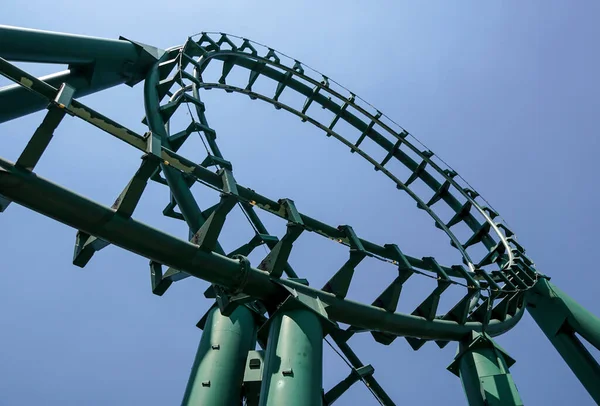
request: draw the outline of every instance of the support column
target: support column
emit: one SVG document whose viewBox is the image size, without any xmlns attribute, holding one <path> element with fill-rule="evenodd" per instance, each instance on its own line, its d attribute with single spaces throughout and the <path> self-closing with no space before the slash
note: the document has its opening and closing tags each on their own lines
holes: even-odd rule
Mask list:
<svg viewBox="0 0 600 406">
<path fill-rule="evenodd" d="M 238 306 L 229 317 L 223 316 L 217 307 L 213 307 L 209 312 L 183 399 L 182 406 L 202 406 L 206 405 L 217 406 L 240 406 L 242 398 L 241 390 L 246 360 L 249 351 L 254 349 L 256 341 L 256 328 L 252 312 L 244 306 Z"/>
<path fill-rule="evenodd" d="M 322 404 L 322 377 L 323 329 L 320 318 L 314 311 L 306 309 L 293 309 L 278 312 L 274 315 L 269 328 L 269 335 L 266 352 L 265 368 L 260 396 L 260 406 L 302 406 L 306 405 L 317 406 Z"/>
<path fill-rule="evenodd" d="M 597 404 L 600 404 L 600 366 L 574 333 L 578 333 L 592 345 L 600 350 L 600 320 L 551 283 L 546 279 L 540 279 L 526 297 L 527 309 L 535 321 Z"/>
<path fill-rule="evenodd" d="M 515 362 L 512 358 L 487 335 L 478 333 L 472 332 L 469 339 L 459 343 L 459 349 L 454 361 L 448 368 L 451 372 L 460 377 L 468 402 L 470 406 L 519 406 L 523 405 L 514 382 L 508 368 Z"/>
</svg>

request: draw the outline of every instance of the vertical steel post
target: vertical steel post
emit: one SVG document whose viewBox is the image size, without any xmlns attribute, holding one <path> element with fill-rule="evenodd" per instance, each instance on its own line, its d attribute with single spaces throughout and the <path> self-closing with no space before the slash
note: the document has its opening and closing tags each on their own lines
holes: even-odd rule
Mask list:
<svg viewBox="0 0 600 406">
<path fill-rule="evenodd" d="M 242 399 L 242 383 L 248 351 L 253 350 L 256 342 L 256 331 L 254 317 L 251 311 L 244 306 L 238 306 L 229 317 L 222 315 L 218 307 L 213 307 L 209 312 L 186 389 L 182 403 L 183 406 L 203 406 L 207 405 L 216 406 L 240 406 Z"/>
<path fill-rule="evenodd" d="M 513 359 L 486 334 L 472 332 L 469 339 L 459 343 L 459 349 L 454 361 L 448 368 L 451 372 L 460 377 L 468 402 L 470 406 L 522 406 L 523 404 L 508 368 L 515 363 Z"/>
<path fill-rule="evenodd" d="M 318 315 L 311 310 L 295 309 L 276 313 L 269 327 L 269 335 L 266 352 L 265 366 L 260 396 L 260 406 L 302 406 L 306 405 L 317 406 L 322 404 L 322 372 L 323 328 Z"/>
<path fill-rule="evenodd" d="M 592 397 L 596 403 L 600 404 L 600 366 L 597 362 L 577 337 L 575 333 L 579 334 L 600 351 L 600 320 L 547 280 L 540 279 L 527 297 L 527 309 L 535 321 Z"/>
</svg>

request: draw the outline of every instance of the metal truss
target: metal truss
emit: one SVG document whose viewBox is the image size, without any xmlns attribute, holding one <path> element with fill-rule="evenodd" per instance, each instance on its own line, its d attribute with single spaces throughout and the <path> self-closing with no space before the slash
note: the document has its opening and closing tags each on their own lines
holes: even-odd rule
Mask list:
<svg viewBox="0 0 600 406">
<path fill-rule="evenodd" d="M 496 374 L 514 386 L 508 372 L 508 356 L 490 339 L 513 328 L 529 305 L 549 299 L 547 276 L 540 274 L 502 218 L 462 177 L 403 128 L 349 90 L 291 57 L 247 39 L 222 33 L 202 33 L 189 38 L 185 44 L 165 51 L 127 40 L 117 41 L 120 55 L 103 54 L 105 43 L 89 44 L 96 52 L 93 70 L 89 58 L 79 53 L 60 55 L 55 47 L 33 57 L 16 49 L 0 50 L 0 56 L 13 60 L 54 61 L 71 64 L 69 72 L 54 79 L 36 78 L 0 57 L 0 73 L 18 85 L 0 90 L 0 123 L 47 106 L 48 113 L 15 164 L 0 158 L 0 212 L 13 201 L 77 229 L 73 264 L 84 267 L 100 249 L 111 243 L 149 259 L 153 293 L 162 296 L 172 283 L 193 275 L 213 284 L 205 296 L 215 298 L 221 313 L 228 316 L 240 305 L 250 306 L 256 314 L 274 314 L 290 295 L 326 319 L 324 332 L 330 335 L 351 366 L 351 375 L 324 395 L 324 404 L 331 404 L 355 381 L 364 380 L 383 404 L 394 404 L 374 378 L 372 367 L 362 363 L 346 342 L 356 333 L 370 332 L 377 342 L 388 345 L 403 336 L 415 351 L 431 340 L 442 348 L 450 341 L 462 342 L 460 356 L 465 360 L 490 353 L 499 356 Z M 367 162 L 416 202 L 417 208 L 426 212 L 462 257 L 461 264 L 441 264 L 433 257 L 413 258 L 392 243 L 381 245 L 360 237 L 350 225 L 328 225 L 301 212 L 291 198 L 270 198 L 236 181 L 233 164 L 218 150 L 216 129 L 210 128 L 200 90 L 219 89 L 264 101 L 311 124 Z M 140 166 L 111 207 L 106 207 L 45 180 L 32 172 L 65 114 L 76 116 L 144 153 Z M 287 262 L 297 237 L 309 231 L 348 247 L 348 258 L 320 289 L 309 286 Z M 147 132 L 141 135 L 79 102 L 75 97 L 122 83 L 133 85 L 143 80 Z M 131 218 L 149 181 L 164 185 L 172 195 L 162 214 L 186 222 L 190 238 L 180 240 Z M 367 257 L 389 263 L 396 279 L 370 303 L 358 303 L 346 298 L 357 266 Z M 217 241 L 229 212 L 238 204 L 256 231 L 251 240 L 228 254 Z M 435 279 L 437 286 L 411 314 L 396 313 L 404 282 L 417 276 Z M 587 323 L 569 324 L 571 331 L 584 331 L 588 340 L 598 347 L 598 321 L 581 309 L 562 306 L 566 320 L 575 320 L 569 315 L 580 314 Z M 192 134 L 198 134 L 207 144 L 207 157 L 197 164 L 177 153 Z M 203 211 L 189 189 L 197 182 L 220 193 L 220 202 Z M 271 235 L 256 213 L 257 209 L 287 221 L 285 235 Z M 438 313 L 440 298 L 451 285 L 464 289 L 463 297 L 447 312 Z M 187 109 L 192 119 L 188 126 L 172 134 L 170 120 L 179 109 Z M 255 268 L 245 257 L 262 244 L 269 252 Z M 274 82 L 275 94 L 264 94 L 256 90 L 258 79 Z M 295 92 L 303 101 L 299 106 L 282 102 L 283 93 Z M 358 139 L 346 138 L 340 129 L 342 121 L 356 130 Z M 247 76 L 245 83 L 227 83 L 237 69 Z M 472 233 L 462 241 L 453 230 L 464 224 Z M 334 115 L 329 122 L 318 118 L 314 109 L 325 109 Z M 459 373 L 472 365 L 458 358 L 452 370 Z M 542 310 L 532 311 L 540 326 L 548 325 Z M 384 159 L 376 159 L 364 150 L 380 149 Z M 580 374 L 599 374 L 588 358 L 584 362 L 591 367 Z M 564 330 L 542 327 L 551 338 Z M 591 384 L 584 383 L 594 398 L 600 396 Z M 50 44 L 70 38 L 41 38 Z M 518 405 L 518 394 L 511 389 L 508 396 Z M 471 403 L 481 393 L 466 391 Z M 88 78 L 87 85 L 81 86 L 83 71 Z M 561 351 L 568 363 L 572 353 Z M 336 322 L 351 326 L 340 330 Z M 219 69 L 206 69 L 214 63 Z"/>
</svg>

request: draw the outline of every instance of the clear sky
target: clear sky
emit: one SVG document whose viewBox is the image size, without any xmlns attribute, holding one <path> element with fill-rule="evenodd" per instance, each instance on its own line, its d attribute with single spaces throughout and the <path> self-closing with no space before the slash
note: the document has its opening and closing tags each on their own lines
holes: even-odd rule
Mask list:
<svg viewBox="0 0 600 406">
<path fill-rule="evenodd" d="M 198 31 L 221 31 L 248 37 L 282 51 L 336 79 L 408 129 L 466 178 L 503 215 L 541 272 L 593 313 L 600 314 L 596 255 L 598 220 L 597 120 L 600 104 L 598 3 L 594 1 L 460 2 L 356 1 L 251 2 L 231 1 L 160 3 L 110 0 L 94 5 L 79 1 L 3 1 L 0 23 L 5 24 L 113 38 L 121 36 L 164 48 L 181 43 Z M 180 403 L 201 331 L 194 326 L 211 304 L 201 296 L 207 283 L 189 279 L 175 285 L 162 297 L 151 295 L 147 260 L 111 246 L 101 252 L 82 270 L 71 265 L 75 231 L 14 204 L 0 216 L 0 268 L 4 287 L 0 296 L 0 405 L 171 405 Z M 214 90 L 203 95 L 209 120 L 225 156 L 233 162 L 238 181 L 272 198 L 292 197 L 302 212 L 334 225 L 351 223 L 360 235 L 382 244 L 394 242 L 409 255 L 456 259 L 445 238 L 413 203 L 366 165 L 321 132 L 265 104 Z M 35 172 L 110 206 L 137 168 L 140 154 L 72 117 L 64 121 Z M 441 350 L 431 342 L 415 353 L 402 338 L 385 348 L 365 334 L 350 341 L 362 359 L 376 368 L 375 376 L 398 404 L 466 404 L 459 379 L 445 370 L 457 348 L 452 344 Z M 527 313 L 516 328 L 497 340 L 518 362 L 510 369 L 526 405 L 590 405 L 594 403 Z M 291 259 L 296 271 L 319 287 L 329 278 L 348 254 L 315 236 L 302 236 Z M 121 87 L 83 99 L 92 107 L 142 133 L 142 87 Z M 42 118 L 39 114 L 0 125 L 0 156 L 15 160 Z M 160 217 L 169 195 L 164 188 L 152 184 L 134 217 L 183 237 L 186 227 Z M 394 270 L 367 264 L 359 266 L 350 297 L 372 301 Z M 235 248 L 252 234 L 235 212 L 227 223 L 221 243 L 227 248 Z M 326 348 L 324 387 L 328 390 L 350 371 Z M 337 404 L 376 404 L 364 386 L 357 383 Z M 424 296 L 423 285 L 405 291 L 408 313 Z M 203 208 L 213 204 L 217 197 L 198 187 L 193 190 Z M 190 159 L 204 159 L 199 141 L 183 150 Z M 263 216 L 272 233 L 283 235 L 284 224 Z M 33 71 L 47 73 L 60 68 L 35 66 Z"/>
</svg>

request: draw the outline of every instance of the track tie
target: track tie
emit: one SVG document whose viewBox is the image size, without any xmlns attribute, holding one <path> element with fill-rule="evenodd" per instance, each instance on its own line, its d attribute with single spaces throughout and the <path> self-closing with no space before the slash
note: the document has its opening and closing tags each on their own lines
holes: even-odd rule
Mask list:
<svg viewBox="0 0 600 406">
<path fill-rule="evenodd" d="M 387 164 L 392 157 L 396 154 L 400 147 L 403 141 L 408 134 L 407 132 L 404 132 L 400 134 L 398 139 L 392 148 L 388 153 L 385 158 L 381 161 L 380 166 L 383 167 Z M 379 169 L 376 165 L 374 170 L 378 171 Z"/>
<path fill-rule="evenodd" d="M 453 226 L 464 220 L 469 214 L 472 207 L 472 203 L 470 201 L 466 201 L 459 211 L 456 212 L 456 213 L 446 225 L 448 228 Z"/>
<path fill-rule="evenodd" d="M 427 161 L 423 160 L 417 167 L 410 176 L 405 183 L 406 186 L 408 186 L 412 183 L 422 174 L 425 169 L 427 165 Z"/>
<path fill-rule="evenodd" d="M 350 104 L 354 103 L 355 98 L 356 97 L 352 94 L 344 103 L 339 110 L 333 119 L 328 128 L 330 130 L 334 129 L 333 128 L 337 123 L 342 115 L 343 115 L 347 108 Z"/>
<path fill-rule="evenodd" d="M 434 194 L 427 204 L 425 204 L 429 207 L 436 203 L 443 198 L 448 195 L 449 189 L 451 185 L 450 181 L 446 180 Z"/>
<path fill-rule="evenodd" d="M 358 148 L 359 146 L 363 141 L 370 133 L 373 129 L 374 125 L 375 125 L 377 120 L 383 115 L 378 110 L 376 114 L 370 123 L 362 133 L 357 142 L 353 145 Z M 350 151 L 353 153 L 356 151 L 352 150 Z"/>
<path fill-rule="evenodd" d="M 469 238 L 465 244 L 463 244 L 463 248 L 465 249 L 477 243 L 481 242 L 484 237 L 485 236 L 489 234 L 491 228 L 491 224 L 487 222 L 484 222 L 476 232 Z"/>
</svg>

